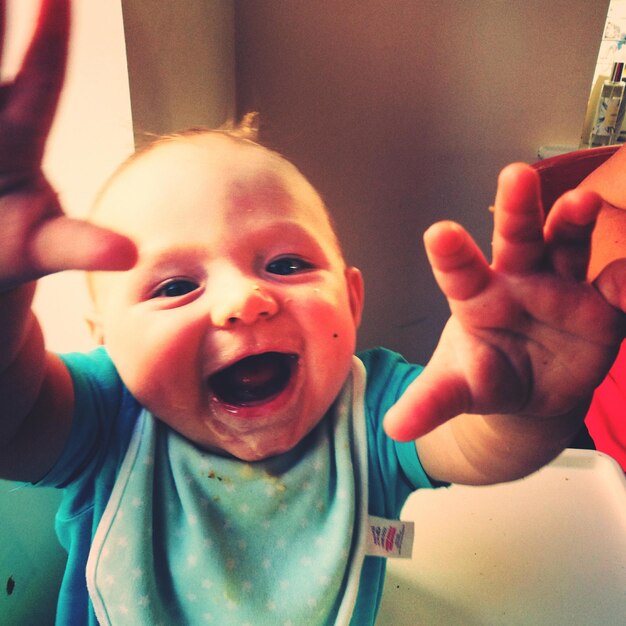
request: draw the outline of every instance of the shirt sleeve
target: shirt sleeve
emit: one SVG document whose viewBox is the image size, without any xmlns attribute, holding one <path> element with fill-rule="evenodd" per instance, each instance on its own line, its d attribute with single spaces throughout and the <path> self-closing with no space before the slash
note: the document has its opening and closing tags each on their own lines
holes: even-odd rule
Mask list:
<svg viewBox="0 0 626 626">
<path fill-rule="evenodd" d="M 123 427 L 117 418 L 123 413 L 121 409 L 123 404 L 129 401 L 128 394 L 105 348 L 99 348 L 89 353 L 72 353 L 59 355 L 68 368 L 72 379 L 74 395 L 74 414 L 69 438 L 59 459 L 37 486 L 65 487 L 79 476 L 83 477 L 97 466 L 107 449 L 116 442 L 116 431 Z"/>
<path fill-rule="evenodd" d="M 358 354 L 367 371 L 365 406 L 368 432 L 370 472 L 370 502 L 380 515 L 393 516 L 397 514 L 411 492 L 420 488 L 432 488 L 439 485 L 431 481 L 422 466 L 414 442 L 398 442 L 387 436 L 382 427 L 382 421 L 386 412 L 400 397 L 409 385 L 423 370 L 422 366 L 410 364 L 399 354 L 382 348 L 378 348 Z"/>
</svg>

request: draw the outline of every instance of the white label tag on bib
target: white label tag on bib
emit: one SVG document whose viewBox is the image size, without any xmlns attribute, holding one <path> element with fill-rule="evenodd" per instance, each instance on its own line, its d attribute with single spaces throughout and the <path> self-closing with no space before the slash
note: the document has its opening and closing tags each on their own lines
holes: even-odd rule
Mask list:
<svg viewBox="0 0 626 626">
<path fill-rule="evenodd" d="M 411 558 L 414 538 L 414 523 L 412 522 L 397 520 L 391 520 L 370 515 L 368 523 L 368 534 L 366 550 L 366 555 L 373 556 L 399 558 Z"/>
</svg>

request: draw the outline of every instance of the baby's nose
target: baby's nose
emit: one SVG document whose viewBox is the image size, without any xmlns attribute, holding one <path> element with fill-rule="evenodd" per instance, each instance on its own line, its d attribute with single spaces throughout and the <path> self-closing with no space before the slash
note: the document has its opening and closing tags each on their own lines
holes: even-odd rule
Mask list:
<svg viewBox="0 0 626 626">
<path fill-rule="evenodd" d="M 214 326 L 220 328 L 231 327 L 239 322 L 249 326 L 261 319 L 268 319 L 278 312 L 278 304 L 275 298 L 265 289 L 258 284 L 252 281 L 241 279 L 225 285 L 222 293 L 217 293 L 211 315 Z"/>
</svg>

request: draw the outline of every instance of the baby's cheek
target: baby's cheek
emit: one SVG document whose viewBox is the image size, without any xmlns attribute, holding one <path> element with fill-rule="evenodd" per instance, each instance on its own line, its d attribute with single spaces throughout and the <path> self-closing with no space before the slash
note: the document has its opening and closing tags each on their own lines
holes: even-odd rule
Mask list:
<svg viewBox="0 0 626 626">
<path fill-rule="evenodd" d="M 197 378 L 189 368 L 196 362 L 197 341 L 193 341 L 189 334 L 181 331 L 176 332 L 171 329 L 144 328 L 128 334 L 125 345 L 112 346 L 112 357 L 116 360 L 115 354 L 120 355 L 117 360 L 119 372 L 127 387 L 140 402 L 154 412 L 156 408 L 175 402 L 176 396 L 186 397 L 190 394 L 192 386 L 197 384 Z"/>
<path fill-rule="evenodd" d="M 317 340 L 320 344 L 321 356 L 326 359 L 334 361 L 336 359 L 342 360 L 352 356 L 355 349 L 356 339 L 356 327 L 349 306 L 339 298 L 327 298 L 311 302 L 309 307 L 305 309 L 308 318 L 311 331 L 311 338 Z"/>
<path fill-rule="evenodd" d="M 331 323 L 332 320 L 343 320 L 349 309 L 347 296 L 340 290 L 333 286 L 322 287 L 317 287 L 309 288 L 298 297 L 292 300 L 288 300 L 287 306 L 311 318 L 316 318 L 319 323 Z"/>
</svg>

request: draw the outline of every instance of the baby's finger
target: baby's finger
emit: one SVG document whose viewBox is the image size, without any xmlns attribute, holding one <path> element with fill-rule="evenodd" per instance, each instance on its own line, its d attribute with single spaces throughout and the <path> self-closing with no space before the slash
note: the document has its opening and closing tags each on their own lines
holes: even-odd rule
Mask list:
<svg viewBox="0 0 626 626">
<path fill-rule="evenodd" d="M 500 174 L 494 208 L 493 267 L 498 271 L 516 274 L 526 274 L 535 271 L 541 266 L 544 255 L 543 224 L 543 213 L 540 200 L 538 173 L 528 165 L 518 163 L 507 166 Z"/>
<path fill-rule="evenodd" d="M 108 230 L 80 220 L 59 216 L 43 223 L 33 235 L 29 250 L 31 262 L 39 275 L 44 275 L 64 270 L 74 269 L 81 270 L 122 270 L 129 269 L 136 263 L 137 253 L 134 243 L 126 237 Z"/>
<path fill-rule="evenodd" d="M 579 281 L 586 279 L 591 244 L 591 237 L 597 216 L 602 205 L 602 199 L 594 192 L 582 190 L 573 190 L 559 198 L 548 215 L 544 230 L 546 242 L 550 254 L 552 266 L 559 275 Z"/>
<path fill-rule="evenodd" d="M 436 280 L 440 288 L 448 299 L 464 301 L 475 296 L 483 290 L 488 284 L 492 274 L 488 264 L 482 253 L 467 232 L 460 226 L 453 222 L 439 222 L 428 229 L 424 235 L 425 248 Z"/>
</svg>

